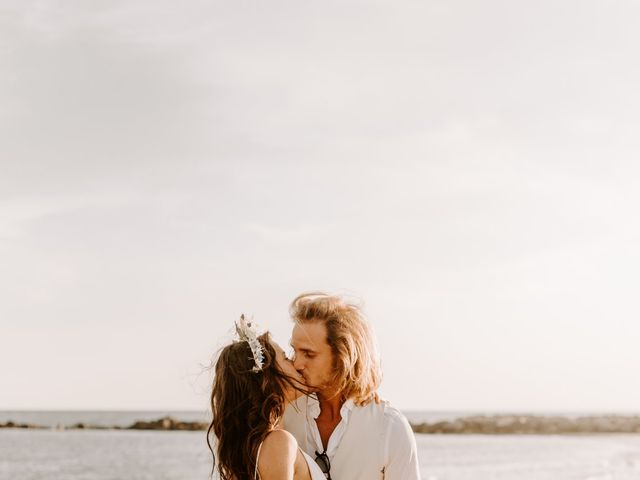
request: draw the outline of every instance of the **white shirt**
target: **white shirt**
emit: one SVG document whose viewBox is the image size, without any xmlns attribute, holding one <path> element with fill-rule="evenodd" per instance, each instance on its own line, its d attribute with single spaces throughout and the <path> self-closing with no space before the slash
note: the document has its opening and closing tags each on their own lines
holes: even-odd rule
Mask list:
<svg viewBox="0 0 640 480">
<path fill-rule="evenodd" d="M 324 449 L 319 430 L 316 421 L 321 412 L 319 402 L 315 395 L 309 397 L 307 405 L 307 445 L 315 445 L 316 451 L 322 453 Z M 340 410 L 341 420 L 332 433 L 329 439 L 326 451 L 326 453 L 331 461 L 335 454 L 348 425 L 350 413 L 356 404 L 349 398 L 342 406 Z"/>
<path fill-rule="evenodd" d="M 331 462 L 331 472 L 334 480 L 419 480 L 420 476 L 415 437 L 405 417 L 387 402 L 377 404 L 373 402 L 363 407 L 356 406 L 352 400 L 347 400 L 341 408 L 341 420 L 329 438 L 326 452 Z M 296 437 L 301 448 L 315 459 L 315 451 L 324 452 L 316 420 L 320 413 L 320 404 L 315 396 L 303 397 L 296 402 L 297 409 L 290 405 L 285 413 L 285 427 Z"/>
</svg>

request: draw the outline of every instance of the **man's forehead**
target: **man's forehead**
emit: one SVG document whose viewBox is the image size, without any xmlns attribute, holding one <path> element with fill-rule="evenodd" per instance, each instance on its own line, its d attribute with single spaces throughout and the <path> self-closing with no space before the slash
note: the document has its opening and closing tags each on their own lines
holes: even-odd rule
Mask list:
<svg viewBox="0 0 640 480">
<path fill-rule="evenodd" d="M 328 345 L 327 341 L 326 328 L 323 323 L 317 322 L 302 324 L 296 323 L 293 329 L 290 344 L 296 348 L 301 349 L 319 349 Z"/>
</svg>

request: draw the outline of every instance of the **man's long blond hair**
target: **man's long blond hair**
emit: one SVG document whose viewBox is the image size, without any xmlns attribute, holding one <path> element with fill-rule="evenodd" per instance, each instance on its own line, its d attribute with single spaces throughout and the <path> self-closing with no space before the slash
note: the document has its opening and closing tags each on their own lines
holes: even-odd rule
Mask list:
<svg viewBox="0 0 640 480">
<path fill-rule="evenodd" d="M 341 297 L 319 292 L 308 292 L 300 295 L 293 300 L 290 307 L 290 314 L 294 322 L 301 324 L 321 322 L 325 325 L 327 332 L 327 342 L 332 349 L 334 356 L 334 377 L 331 383 L 335 387 L 336 391 L 345 400 L 350 398 L 358 405 L 362 406 L 379 399 L 377 392 L 382 379 L 382 375 L 377 347 L 373 332 L 358 306 L 344 301 Z"/>
</svg>

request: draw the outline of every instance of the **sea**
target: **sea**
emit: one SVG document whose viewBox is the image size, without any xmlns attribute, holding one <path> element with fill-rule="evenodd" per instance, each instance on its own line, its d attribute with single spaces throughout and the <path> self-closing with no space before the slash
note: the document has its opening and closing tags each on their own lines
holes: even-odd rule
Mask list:
<svg viewBox="0 0 640 480">
<path fill-rule="evenodd" d="M 186 421 L 208 421 L 206 412 L 149 411 L 139 412 L 113 412 L 65 411 L 48 412 L 0 411 L 0 424 L 10 421 L 43 425 L 46 429 L 0 429 L 0 480 L 211 480 L 211 455 L 207 447 L 204 432 L 107 430 L 70 430 L 62 427 L 79 423 L 101 426 L 128 426 L 138 420 L 154 420 L 167 415 Z M 581 435 L 432 435 L 416 434 L 421 475 L 424 480 L 640 480 L 640 434 Z M 412 422 L 450 420 L 475 412 L 404 412 Z"/>
</svg>

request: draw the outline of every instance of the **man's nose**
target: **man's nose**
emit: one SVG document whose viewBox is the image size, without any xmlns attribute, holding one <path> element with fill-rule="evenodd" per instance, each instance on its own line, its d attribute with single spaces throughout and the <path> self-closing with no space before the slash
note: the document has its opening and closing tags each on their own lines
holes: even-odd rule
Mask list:
<svg viewBox="0 0 640 480">
<path fill-rule="evenodd" d="M 302 359 L 299 355 L 294 355 L 293 360 L 293 365 L 296 370 L 300 372 L 301 371 L 304 369 L 304 363 Z"/>
</svg>

